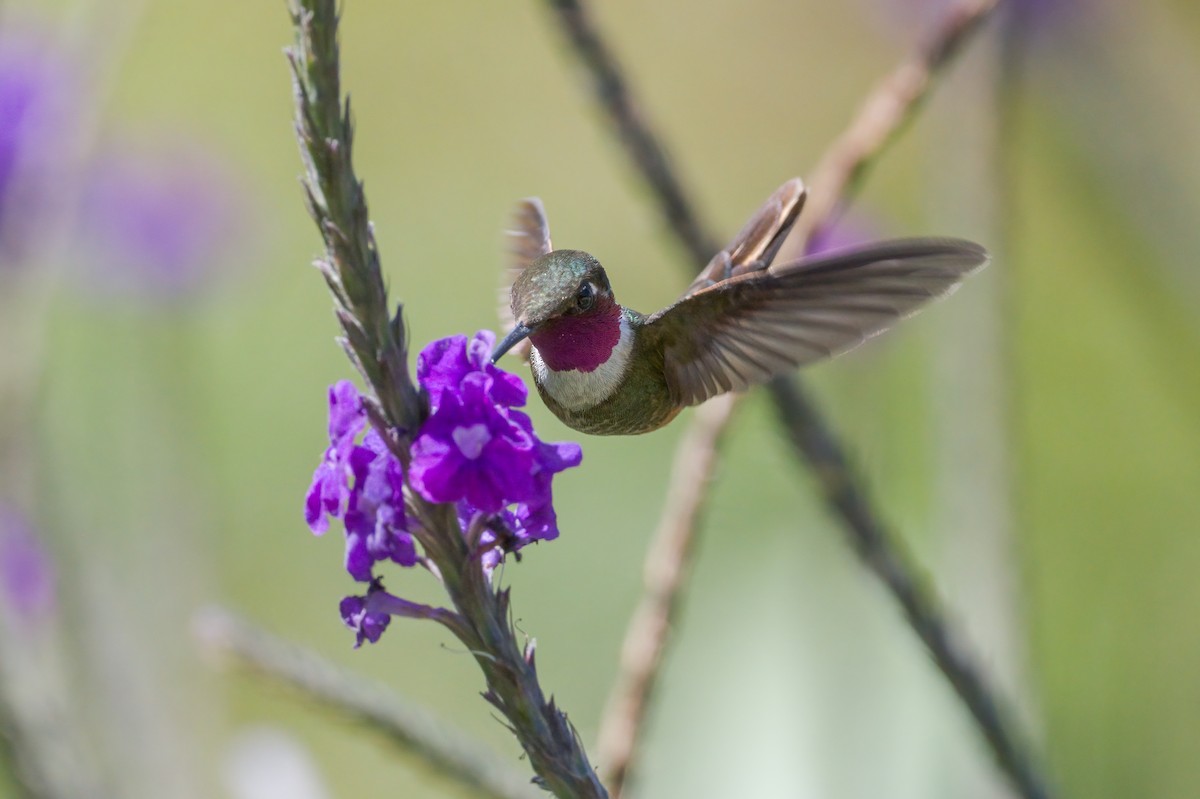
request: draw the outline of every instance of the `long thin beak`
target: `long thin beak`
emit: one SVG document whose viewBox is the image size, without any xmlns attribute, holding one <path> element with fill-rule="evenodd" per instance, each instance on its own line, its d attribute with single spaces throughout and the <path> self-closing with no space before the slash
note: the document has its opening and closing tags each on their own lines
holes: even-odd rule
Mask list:
<svg viewBox="0 0 1200 799">
<path fill-rule="evenodd" d="M 490 357 L 491 362 L 494 363 L 504 354 L 521 341 L 529 336 L 534 330 L 521 324 L 519 322 L 514 328 L 494 349 Z"/>
</svg>

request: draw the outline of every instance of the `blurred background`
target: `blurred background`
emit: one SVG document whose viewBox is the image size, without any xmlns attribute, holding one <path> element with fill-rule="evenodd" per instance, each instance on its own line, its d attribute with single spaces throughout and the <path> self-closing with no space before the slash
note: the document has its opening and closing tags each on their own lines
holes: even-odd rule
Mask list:
<svg viewBox="0 0 1200 799">
<path fill-rule="evenodd" d="M 339 598 L 358 589 L 341 568 L 341 537 L 312 538 L 302 519 L 302 499 L 325 442 L 326 385 L 353 373 L 336 344 L 330 297 L 311 264 L 320 242 L 303 208 L 284 47 L 292 38 L 284 3 L 9 0 L 0 11 L 0 571 L 4 592 L 2 667 L 8 702 L 52 721 L 113 797 L 261 799 L 375 795 L 449 797 L 469 794 L 367 731 L 259 678 L 212 668 L 192 638 L 193 613 L 214 601 L 424 704 L 517 761 L 519 749 L 478 696 L 483 684 L 473 660 L 432 624 L 397 621 L 379 644 L 356 651 L 336 612 Z M 993 265 L 948 301 L 848 356 L 805 373 L 890 522 L 922 559 L 985 663 L 1019 702 L 1063 797 L 1194 796 L 1200 794 L 1200 229 L 1200 4 L 1184 1 L 1021 0 L 970 44 L 901 141 L 877 164 L 840 232 L 849 237 L 938 234 L 975 238 L 994 251 Z M 728 441 L 688 597 L 652 717 L 638 787 L 641 796 L 919 797 L 1008 796 L 976 732 L 887 596 L 861 568 L 779 435 L 769 403 L 756 393 L 741 411 Z M 505 221 L 515 198 L 541 196 L 558 245 L 589 250 L 607 266 L 622 302 L 645 311 L 667 304 L 685 284 L 683 256 L 605 124 L 542 4 L 345 2 L 343 80 L 356 102 L 357 155 L 393 297 L 405 302 L 414 348 L 435 337 L 493 327 Z M 875 82 L 917 44 L 947 3 L 921 0 L 609 2 L 594 10 L 707 220 L 726 237 L 785 179 L 808 172 Z M 562 537 L 506 567 L 520 629 L 537 637 L 541 680 L 592 744 L 682 423 L 643 438 L 584 438 L 584 465 L 556 480 Z M 438 597 L 425 573 L 392 573 L 389 589 L 428 602 Z M 532 414 L 544 439 L 578 438 L 532 400 Z M 23 794 L 3 775 L 0 797 Z"/>
</svg>

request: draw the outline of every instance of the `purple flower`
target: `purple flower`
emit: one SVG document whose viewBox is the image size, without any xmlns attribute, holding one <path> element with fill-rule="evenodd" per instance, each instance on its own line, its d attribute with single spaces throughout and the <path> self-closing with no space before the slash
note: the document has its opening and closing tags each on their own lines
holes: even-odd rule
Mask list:
<svg viewBox="0 0 1200 799">
<path fill-rule="evenodd" d="M 38 226 L 48 211 L 57 185 L 61 184 L 58 165 L 63 161 L 64 130 L 71 130 L 68 98 L 69 90 L 65 64 L 55 57 L 53 49 L 42 36 L 6 36 L 0 39 L 0 267 L 19 262 L 27 256 Z"/>
<path fill-rule="evenodd" d="M 86 281 L 103 295 L 166 299 L 185 299 L 211 285 L 220 265 L 235 255 L 235 244 L 246 237 L 246 191 L 223 160 L 203 145 L 192 142 L 154 144 L 140 147 L 126 141 L 102 153 L 83 177 L 79 243 L 86 258 L 81 260 Z"/>
<path fill-rule="evenodd" d="M 340 447 L 347 441 L 352 441 L 365 426 L 365 413 L 360 395 L 352 382 L 343 379 L 329 388 L 329 415 L 328 432 L 331 442 Z"/>
<path fill-rule="evenodd" d="M 376 643 L 390 623 L 391 617 L 387 612 L 373 609 L 371 599 L 377 594 L 369 593 L 366 597 L 348 596 L 341 601 L 339 609 L 344 624 L 356 634 L 355 648 L 359 647 L 365 642 Z"/>
<path fill-rule="evenodd" d="M 329 423 L 328 428 L 330 443 L 320 464 L 314 472 L 312 483 L 306 497 L 305 519 L 315 535 L 322 535 L 328 528 L 328 515 L 340 519 L 348 510 L 350 495 L 348 481 L 354 474 L 350 462 L 355 450 L 354 439 L 366 424 L 366 416 L 357 390 L 350 381 L 341 381 L 329 388 Z"/>
<path fill-rule="evenodd" d="M 551 540 L 558 537 L 557 517 L 552 502 L 551 484 L 553 475 L 579 464 L 582 458 L 581 447 L 573 442 L 545 443 L 538 440 L 533 471 L 533 494 L 529 500 L 516 503 L 497 514 L 491 514 L 486 523 L 490 526 L 481 533 L 477 551 L 484 569 L 490 574 L 508 552 L 516 552 L 531 542 L 542 540 Z M 459 501 L 457 508 L 460 525 L 465 532 L 481 511 L 468 502 Z"/>
<path fill-rule="evenodd" d="M 460 391 L 443 390 L 439 407 L 426 421 L 413 445 L 410 478 L 413 488 L 431 502 L 454 502 L 465 500 L 480 511 L 495 513 L 508 504 L 532 498 L 535 441 L 525 415 L 515 411 L 507 412 L 491 399 L 492 378 L 481 372 L 473 372 L 462 379 Z"/>
<path fill-rule="evenodd" d="M 426 347 L 419 358 L 418 379 L 430 397 L 433 410 L 412 446 L 411 486 L 431 502 L 456 502 L 464 531 L 478 512 L 492 517 L 479 543 L 486 567 L 533 540 L 549 540 L 559 535 L 552 502 L 551 483 L 553 475 L 581 462 L 581 447 L 573 443 L 548 444 L 537 439 L 528 416 L 511 408 L 524 402 L 527 391 L 518 377 L 491 364 L 488 358 L 496 340 L 490 331 L 480 331 L 469 343 L 462 335 L 439 340 Z"/>
<path fill-rule="evenodd" d="M 214 267 L 229 259 L 236 243 L 243 250 L 248 193 L 222 159 L 193 142 L 151 144 L 122 140 L 81 163 L 80 110 L 88 102 L 81 60 L 58 44 L 62 34 L 6 30 L 0 40 L 0 268 L 27 260 L 53 217 L 74 223 L 68 231 L 76 249 L 72 259 L 89 283 L 89 294 L 179 299 L 210 285 Z"/>
<path fill-rule="evenodd" d="M 805 250 L 805 255 L 817 255 L 863 245 L 879 238 L 879 225 L 874 222 L 871 217 L 855 212 L 850 212 L 834 220 L 833 224 L 825 224 L 818 227 L 810 237 Z"/>
<path fill-rule="evenodd" d="M 538 440 L 528 416 L 514 408 L 525 403 L 527 392 L 520 378 L 495 366 L 488 361 L 495 339 L 491 331 L 479 331 L 472 339 L 459 335 L 432 342 L 418 356 L 418 382 L 430 400 L 431 411 L 411 445 L 407 481 L 412 490 L 433 503 L 456 503 L 461 534 L 471 534 L 473 552 L 487 575 L 507 556 L 533 541 L 554 539 L 559 534 L 552 498 L 552 476 L 580 463 L 583 453 L 575 442 L 549 443 Z M 378 640 L 394 615 L 429 618 L 440 611 L 393 596 L 381 589 L 373 567 L 386 559 L 408 567 L 419 561 L 415 545 L 406 527 L 403 490 L 406 476 L 380 432 L 368 428 L 360 444 L 355 441 L 368 425 L 362 399 L 352 384 L 344 381 L 329 388 L 329 443 L 306 496 L 305 519 L 316 534 L 325 532 L 330 517 L 342 519 L 346 535 L 345 568 L 357 580 L 372 584 L 366 595 L 346 597 L 341 604 L 342 620 L 356 633 L 356 646 Z"/>
<path fill-rule="evenodd" d="M 1019 14 L 1029 34 L 1054 33 L 1069 25 L 1076 27 L 1103 12 L 1113 4 L 1105 0 L 1012 0 L 1002 11 Z M 888 35 L 895 36 L 897 24 L 917 25 L 917 30 L 927 30 L 935 20 L 944 19 L 954 8 L 956 0 L 872 0 L 869 9 L 879 22 L 887 24 Z"/>
<path fill-rule="evenodd" d="M 490 363 L 490 354 L 495 344 L 495 335 L 491 331 L 481 330 L 469 341 L 463 334 L 436 340 L 425 347 L 418 357 L 417 373 L 418 381 L 430 397 L 431 410 L 435 412 L 440 407 L 442 394 L 448 390 L 455 392 L 461 391 L 464 378 L 471 373 L 482 372 L 493 380 L 488 393 L 496 404 L 508 407 L 524 406 L 527 396 L 527 390 L 521 378 Z"/>
<path fill-rule="evenodd" d="M 409 601 L 393 595 L 384 590 L 380 582 L 376 580 L 371 583 L 365 596 L 347 596 L 340 602 L 340 611 L 344 624 L 356 633 L 355 649 L 360 647 L 364 641 L 371 643 L 376 643 L 390 623 L 391 617 L 396 616 L 411 618 L 433 618 L 442 612 L 429 606 Z"/>
<path fill-rule="evenodd" d="M 55 607 L 56 584 L 54 566 L 49 554 L 27 521 L 16 512 L 0 507 L 0 588 L 3 592 L 4 603 L 22 620 L 35 623 L 51 614 Z"/>
<path fill-rule="evenodd" d="M 350 381 L 340 381 L 329 389 L 329 446 L 314 474 L 305 502 L 305 519 L 314 533 L 319 535 L 328 530 L 328 517 L 342 519 L 346 534 L 345 567 L 354 579 L 364 582 L 372 581 L 374 565 L 382 560 L 390 560 L 404 566 L 412 566 L 418 561 L 415 546 L 406 526 L 401 465 L 375 430 L 368 430 L 361 444 L 355 443 L 356 436 L 366 427 L 366 415 L 359 392 Z"/>
<path fill-rule="evenodd" d="M 535 494 L 530 501 L 518 503 L 512 514 L 521 538 L 525 540 L 552 540 L 558 536 L 557 520 L 552 501 L 551 481 L 554 475 L 580 464 L 582 459 L 582 448 L 574 442 L 560 442 L 548 443 L 539 441 L 536 467 L 534 472 Z"/>
<path fill-rule="evenodd" d="M 1106 4 L 1103 0 L 1014 0 L 1012 6 L 1016 13 L 1022 14 L 1025 22 L 1037 29 L 1058 27 L 1065 23 L 1078 22 L 1103 11 Z"/>
<path fill-rule="evenodd" d="M 406 529 L 403 495 L 403 476 L 400 464 L 390 452 L 375 430 L 370 430 L 352 455 L 352 470 L 355 476 L 355 488 L 350 497 L 349 507 L 343 519 L 346 532 L 345 564 L 348 572 L 357 580 L 365 582 L 372 580 L 374 563 L 384 560 L 391 560 L 403 566 L 414 566 L 418 560 L 415 546 Z"/>
</svg>

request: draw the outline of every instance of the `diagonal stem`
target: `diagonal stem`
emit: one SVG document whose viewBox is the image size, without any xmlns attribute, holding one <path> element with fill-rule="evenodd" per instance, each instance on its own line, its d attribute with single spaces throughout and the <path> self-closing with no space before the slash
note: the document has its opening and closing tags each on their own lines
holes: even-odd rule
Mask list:
<svg viewBox="0 0 1200 799">
<path fill-rule="evenodd" d="M 547 0 L 569 40 L 572 53 L 586 69 L 595 96 L 607 112 L 616 134 L 640 174 L 652 191 L 668 224 L 693 261 L 702 265 L 720 248 L 716 238 L 703 226 L 681 181 L 657 135 L 644 116 L 628 88 L 619 64 L 591 19 L 588 11 L 580 0 Z"/>
<path fill-rule="evenodd" d="M 781 377 L 771 382 L 769 390 L 796 456 L 810 467 L 826 504 L 839 520 L 850 545 L 901 606 L 907 620 L 970 713 L 1003 772 L 1022 796 L 1035 799 L 1049 795 L 1042 776 L 995 689 L 932 593 L 926 590 L 922 571 L 896 537 L 884 524 L 850 465 L 843 446 L 796 379 Z M 843 134 L 836 139 L 814 171 L 808 206 L 790 246 L 801 251 L 814 229 L 829 223 L 861 181 L 867 169 L 910 122 L 938 74 L 996 6 L 998 0 L 976 0 L 951 7 L 925 44 L 874 87 Z M 673 232 L 697 265 L 703 265 L 717 248 L 694 212 L 659 139 L 639 112 L 617 63 L 580 0 L 547 0 L 574 53 L 591 73 L 597 99 L 605 109 L 635 167 L 651 187 Z M 618 777 L 611 786 L 614 797 L 620 794 L 630 766 L 645 707 L 666 642 L 668 626 L 642 624 L 640 609 L 628 630 L 624 651 L 654 652 L 640 661 L 652 667 L 635 671 L 626 660 L 601 730 L 610 771 Z M 707 460 L 708 469 L 674 476 L 672 495 L 688 480 L 702 486 L 710 480 L 715 457 Z M 690 493 L 694 505 L 682 511 L 692 522 L 686 534 L 693 537 L 705 497 L 702 489 Z M 692 546 L 685 543 L 674 548 L 683 567 Z M 632 739 L 620 746 L 613 742 L 621 730 Z M 715 448 L 720 430 L 707 432 Z M 679 592 L 686 586 L 681 578 L 672 590 Z M 705 428 L 710 422 L 700 418 L 694 424 Z M 663 601 L 648 595 L 643 604 Z M 678 599 L 667 599 L 666 606 L 676 607 Z M 693 437 L 688 436 L 680 447 L 689 447 Z"/>
<path fill-rule="evenodd" d="M 701 406 L 676 453 L 666 500 L 644 567 L 644 590 L 628 626 L 622 649 L 616 683 L 611 691 L 598 734 L 598 755 L 608 768 L 607 777 L 612 797 L 619 797 L 634 762 L 644 728 L 643 721 L 657 682 L 665 652 L 668 633 L 681 606 L 708 488 L 715 473 L 719 444 L 741 395 L 724 394 Z"/>
<path fill-rule="evenodd" d="M 814 231 L 835 221 L 841 206 L 855 194 L 869 170 L 915 117 L 938 76 L 971 36 L 989 18 L 999 0 L 961 0 L 948 9 L 926 42 L 876 84 L 867 95 L 849 124 L 827 149 L 815 167 L 809 181 L 809 197 L 790 240 L 792 256 L 801 252 Z M 782 252 L 778 260 L 787 260 L 789 255 Z"/>
<path fill-rule="evenodd" d="M 808 460 L 828 504 L 852 534 L 847 537 L 861 559 L 898 602 L 910 627 L 928 649 L 942 673 L 967 708 L 1001 768 L 1021 796 L 1031 799 L 1044 799 L 1050 795 L 1034 756 L 1028 750 L 997 688 L 991 684 L 960 631 L 951 622 L 937 599 L 930 591 L 906 547 L 874 513 L 869 500 L 856 481 L 845 478 L 852 473 L 843 448 L 826 428 L 811 423 L 814 407 L 799 383 L 790 380 L 778 388 L 789 392 L 788 402 L 779 404 L 781 419 L 794 449 Z"/>
<path fill-rule="evenodd" d="M 195 619 L 195 633 L 205 649 L 292 688 L 373 729 L 406 750 L 416 754 L 446 776 L 490 799 L 531 799 L 537 795 L 527 777 L 515 771 L 507 761 L 426 710 L 411 703 L 382 686 L 349 673 L 308 650 L 278 638 L 223 609 L 214 607 L 202 611 Z"/>
</svg>

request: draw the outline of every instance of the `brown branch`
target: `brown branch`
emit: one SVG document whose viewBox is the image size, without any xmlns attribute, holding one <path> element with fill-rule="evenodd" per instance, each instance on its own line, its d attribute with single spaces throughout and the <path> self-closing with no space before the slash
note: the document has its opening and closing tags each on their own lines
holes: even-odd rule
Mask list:
<svg viewBox="0 0 1200 799">
<path fill-rule="evenodd" d="M 971 656 L 934 596 L 926 591 L 920 569 L 875 511 L 832 430 L 795 380 L 781 376 L 768 386 L 795 454 L 809 465 L 827 506 L 836 514 L 852 547 L 900 605 L 907 620 L 972 715 L 1000 767 L 1021 795 L 1033 799 L 1048 796 L 1043 779 L 979 664 Z M 861 181 L 867 169 L 912 119 L 938 73 L 997 5 L 997 0 L 978 0 L 958 4 L 945 15 L 924 47 L 888 75 L 870 94 L 844 133 L 834 142 L 814 171 L 807 209 L 789 244 L 802 251 L 812 231 L 829 222 Z M 661 144 L 638 113 L 617 64 L 578 0 L 548 0 L 571 44 L 571 49 L 592 72 L 598 98 L 618 131 L 630 157 L 654 192 L 671 227 L 696 264 L 702 265 L 716 249 L 703 224 L 687 211 L 691 204 L 663 198 L 686 197 Z M 623 650 L 622 671 L 602 725 L 602 750 L 609 755 L 613 797 L 619 795 L 630 768 L 648 698 L 663 656 L 669 624 L 648 622 L 642 608 L 660 608 L 658 618 L 668 621 L 679 598 L 661 596 L 659 587 L 652 586 L 630 625 Z M 704 458 L 703 469 L 674 475 L 672 495 L 688 497 L 688 504 L 677 511 L 687 522 L 679 529 L 666 524 L 659 532 L 675 541 L 670 547 L 652 543 L 650 561 L 670 551 L 680 560 L 665 570 L 679 578 L 669 591 L 682 591 L 688 555 L 716 460 L 714 451 Z M 713 430 L 711 419 L 697 415 L 698 432 L 685 438 L 680 453 L 706 439 L 714 449 L 730 413 Z M 622 747 L 613 740 L 619 734 L 630 736 Z M 683 484 L 689 478 L 695 488 L 689 492 Z"/>
<path fill-rule="evenodd" d="M 610 796 L 619 798 L 640 742 L 646 710 L 657 680 L 665 651 L 668 634 L 682 600 L 705 498 L 714 473 L 719 445 L 740 395 L 724 394 L 701 406 L 676 452 L 667 497 L 655 536 L 645 561 L 643 594 L 627 629 L 621 653 L 618 676 L 602 718 L 597 744 L 600 761 L 606 764 Z"/>
<path fill-rule="evenodd" d="M 809 193 L 804 210 L 789 241 L 791 253 L 797 256 L 816 229 L 833 221 L 850 194 L 855 192 L 869 169 L 906 128 L 925 99 L 934 79 L 970 36 L 985 22 L 999 0 L 967 0 L 949 8 L 924 45 L 880 81 L 869 93 L 849 125 L 834 141 L 817 164 L 808 183 Z M 787 260 L 788 254 L 782 253 L 779 260 Z"/>
</svg>

